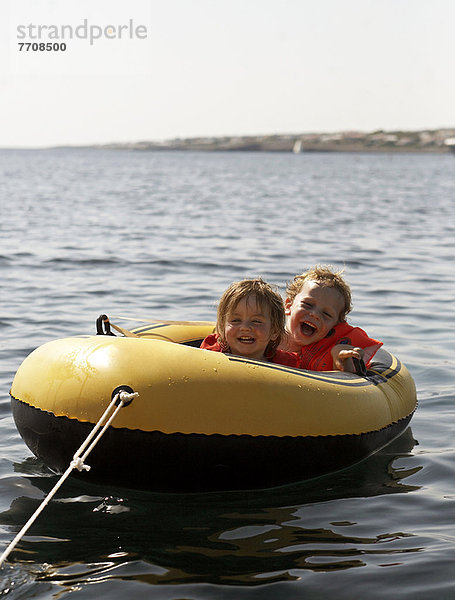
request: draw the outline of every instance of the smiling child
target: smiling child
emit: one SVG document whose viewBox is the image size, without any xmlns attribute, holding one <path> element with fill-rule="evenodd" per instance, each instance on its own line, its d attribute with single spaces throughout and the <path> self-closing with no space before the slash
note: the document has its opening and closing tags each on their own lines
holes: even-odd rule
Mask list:
<svg viewBox="0 0 455 600">
<path fill-rule="evenodd" d="M 346 321 L 346 316 L 352 309 L 350 288 L 343 278 L 340 272 L 335 272 L 325 266 L 317 266 L 295 277 L 288 286 L 286 292 L 285 308 L 288 336 L 283 339 L 283 348 L 291 352 L 297 352 L 300 357 L 300 368 L 315 370 L 330 370 L 335 369 L 354 372 L 354 366 L 351 358 L 363 358 L 366 366 L 383 343 L 368 337 L 362 329 L 350 326 Z"/>
<path fill-rule="evenodd" d="M 260 278 L 234 282 L 223 294 L 218 305 L 215 333 L 208 336 L 201 344 L 201 348 L 216 351 L 228 353 L 253 359 L 277 363 L 292 366 L 298 366 L 299 359 L 296 353 L 278 350 L 278 346 L 285 335 L 285 318 L 283 301 L 278 292 Z"/>
</svg>

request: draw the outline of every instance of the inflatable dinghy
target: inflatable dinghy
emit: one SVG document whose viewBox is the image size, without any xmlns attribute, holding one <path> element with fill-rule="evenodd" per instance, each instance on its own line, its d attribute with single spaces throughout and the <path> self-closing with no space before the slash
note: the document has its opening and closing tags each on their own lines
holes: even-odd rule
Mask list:
<svg viewBox="0 0 455 600">
<path fill-rule="evenodd" d="M 95 482 L 160 491 L 188 491 L 248 489 L 274 486 L 315 477 L 352 465 L 383 447 L 405 430 L 416 408 L 416 394 L 414 382 L 406 367 L 394 356 L 382 348 L 378 351 L 364 376 L 336 371 L 313 372 L 201 349 L 200 342 L 215 329 L 212 322 L 154 322 L 130 331 L 116 327 L 125 335 L 115 336 L 99 328 L 100 335 L 75 336 L 48 342 L 31 353 L 18 369 L 11 388 L 12 410 L 18 431 L 32 452 L 54 471 L 64 472 L 78 448 L 100 417 L 118 388 L 132 389 L 140 395 L 122 409 L 87 461 L 92 469 L 79 475 Z"/>
</svg>

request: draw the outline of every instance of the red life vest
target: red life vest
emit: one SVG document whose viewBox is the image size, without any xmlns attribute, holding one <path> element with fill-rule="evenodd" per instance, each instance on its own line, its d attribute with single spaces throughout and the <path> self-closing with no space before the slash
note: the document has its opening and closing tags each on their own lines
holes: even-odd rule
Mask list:
<svg viewBox="0 0 455 600">
<path fill-rule="evenodd" d="M 317 371 L 324 371 L 333 370 L 333 361 L 331 353 L 332 348 L 338 344 L 348 344 L 354 347 L 359 347 L 365 349 L 364 361 L 367 366 L 378 349 L 382 346 L 382 342 L 371 338 L 367 335 L 365 331 L 358 327 L 353 327 L 347 323 L 343 322 L 336 325 L 324 339 L 302 347 L 299 354 L 300 358 L 299 368 Z"/>
<path fill-rule="evenodd" d="M 280 350 L 276 350 L 275 354 L 267 361 L 274 363 L 294 367 L 299 367 L 300 359 L 297 353 Z M 209 334 L 203 341 L 200 348 L 218 352 L 222 352 L 223 351 L 218 341 L 218 334 Z"/>
</svg>

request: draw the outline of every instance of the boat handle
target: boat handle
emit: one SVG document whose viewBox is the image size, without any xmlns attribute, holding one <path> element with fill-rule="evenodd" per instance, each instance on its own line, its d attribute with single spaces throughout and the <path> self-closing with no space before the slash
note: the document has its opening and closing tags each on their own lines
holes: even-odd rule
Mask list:
<svg viewBox="0 0 455 600">
<path fill-rule="evenodd" d="M 115 336 L 115 334 L 111 331 L 110 326 L 110 322 L 108 316 L 104 314 L 102 314 L 97 318 L 96 323 L 96 327 L 97 335 L 104 335 Z"/>
<path fill-rule="evenodd" d="M 356 374 L 360 376 L 365 376 L 367 375 L 367 371 L 365 363 L 363 359 L 358 359 L 354 357 L 352 357 L 353 362 L 355 371 Z"/>
</svg>

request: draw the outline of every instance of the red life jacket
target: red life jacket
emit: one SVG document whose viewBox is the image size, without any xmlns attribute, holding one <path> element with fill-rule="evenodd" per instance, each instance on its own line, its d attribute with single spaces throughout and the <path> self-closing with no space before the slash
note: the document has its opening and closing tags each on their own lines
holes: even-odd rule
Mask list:
<svg viewBox="0 0 455 600">
<path fill-rule="evenodd" d="M 371 338 L 360 327 L 353 327 L 347 323 L 343 322 L 336 325 L 324 339 L 302 347 L 299 354 L 300 358 L 299 368 L 317 371 L 324 371 L 333 370 L 333 361 L 331 353 L 332 348 L 338 344 L 348 344 L 354 347 L 359 347 L 365 349 L 364 361 L 367 366 L 378 349 L 382 346 L 382 342 Z"/>
<path fill-rule="evenodd" d="M 297 353 L 280 350 L 276 350 L 275 354 L 267 361 L 274 363 L 294 367 L 299 367 L 300 359 Z M 218 352 L 222 352 L 223 351 L 218 341 L 218 334 L 211 334 L 205 338 L 201 344 L 200 348 Z"/>
</svg>

